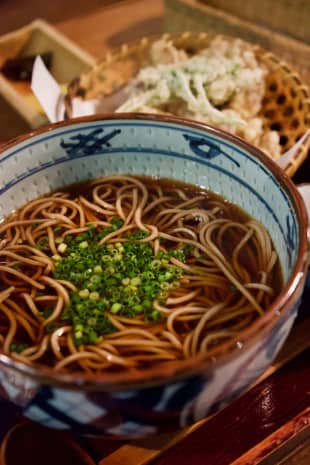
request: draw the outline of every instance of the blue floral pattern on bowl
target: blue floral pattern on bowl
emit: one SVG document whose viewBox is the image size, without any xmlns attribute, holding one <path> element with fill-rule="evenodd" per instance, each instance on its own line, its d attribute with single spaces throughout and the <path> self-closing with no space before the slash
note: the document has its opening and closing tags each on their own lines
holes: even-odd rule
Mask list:
<svg viewBox="0 0 310 465">
<path fill-rule="evenodd" d="M 171 178 L 205 187 L 228 198 L 264 224 L 270 232 L 279 255 L 285 282 L 292 281 L 292 273 L 298 261 L 299 270 L 293 285 L 295 292 L 283 314 L 278 310 L 276 321 L 251 338 L 250 342 L 246 341 L 217 363 L 210 363 L 193 373 L 185 374 L 177 379 L 162 379 L 154 384 L 150 383 L 127 388 L 115 386 L 114 390 L 95 387 L 90 383 L 86 386 L 48 382 L 37 373 L 32 373 L 17 367 L 6 357 L 0 354 L 0 395 L 22 407 L 26 416 L 47 426 L 69 430 L 82 434 L 137 437 L 178 428 L 190 424 L 223 407 L 255 381 L 276 356 L 294 322 L 304 281 L 305 260 L 300 258 L 301 242 L 306 240 L 302 235 L 296 204 L 290 191 L 275 168 L 254 150 L 232 137 L 198 124 L 189 124 L 171 119 L 126 115 L 128 116 L 98 119 L 87 118 L 58 125 L 18 142 L 4 150 L 0 162 L 0 217 L 4 217 L 31 199 L 66 185 L 104 175 L 119 173 Z"/>
</svg>

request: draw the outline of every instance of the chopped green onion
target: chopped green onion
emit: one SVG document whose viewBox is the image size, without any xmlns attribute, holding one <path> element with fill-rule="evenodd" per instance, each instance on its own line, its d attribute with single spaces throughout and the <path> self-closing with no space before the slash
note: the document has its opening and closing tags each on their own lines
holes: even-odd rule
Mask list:
<svg viewBox="0 0 310 465">
<path fill-rule="evenodd" d="M 90 293 L 88 289 L 83 289 L 78 292 L 80 293 L 78 293 L 81 298 L 85 298 L 89 297 Z"/>
<path fill-rule="evenodd" d="M 99 293 L 94 291 L 93 293 L 92 291 L 89 295 L 89 299 L 94 300 L 99 300 L 100 296 L 100 294 Z"/>
<path fill-rule="evenodd" d="M 140 277 L 135 277 L 131 279 L 130 282 L 132 286 L 136 286 L 140 284 L 141 282 L 141 281 Z"/>
<path fill-rule="evenodd" d="M 115 314 L 119 312 L 121 310 L 122 306 L 120 303 L 114 303 L 111 308 L 111 312 Z"/>
<path fill-rule="evenodd" d="M 59 244 L 57 248 L 57 249 L 60 253 L 64 253 L 65 252 L 67 248 L 67 244 L 66 244 L 62 242 L 62 243 Z"/>
<path fill-rule="evenodd" d="M 102 267 L 100 265 L 96 265 L 93 270 L 95 272 L 93 273 L 100 274 L 104 271 L 103 270 Z"/>
<path fill-rule="evenodd" d="M 90 225 L 88 230 L 80 234 L 67 236 L 58 245 L 58 251 L 64 255 L 56 255 L 56 270 L 53 274 L 54 278 L 69 281 L 77 288 L 76 292 L 70 291 L 70 301 L 62 313 L 62 320 L 72 323 L 74 343 L 78 346 L 82 344 L 98 343 L 101 337 L 116 330 L 108 316 L 108 312 L 132 319 L 138 315 L 148 321 L 155 321 L 161 317 L 160 313 L 155 310 L 152 302 L 156 299 L 164 303 L 170 291 L 180 285 L 180 279 L 185 271 L 171 263 L 171 256 L 183 261 L 185 257 L 183 250 L 173 250 L 167 253 L 160 249 L 155 257 L 152 243 L 141 242 L 149 233 L 145 231 L 137 231 L 130 234 L 124 233 L 121 241 L 111 244 L 105 243 L 100 245 L 100 239 L 110 232 L 115 231 L 123 225 L 122 221 L 118 222 L 111 220 L 111 226 L 100 231 L 99 227 Z"/>
<path fill-rule="evenodd" d="M 10 346 L 10 352 L 19 354 L 29 347 L 29 345 L 25 343 L 19 343 L 21 344 L 16 343 L 12 343 Z"/>
</svg>

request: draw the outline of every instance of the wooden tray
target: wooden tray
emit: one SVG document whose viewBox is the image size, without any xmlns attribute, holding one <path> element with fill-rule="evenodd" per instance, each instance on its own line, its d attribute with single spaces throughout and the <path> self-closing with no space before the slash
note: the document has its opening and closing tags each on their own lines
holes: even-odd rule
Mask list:
<svg viewBox="0 0 310 465">
<path fill-rule="evenodd" d="M 310 380 L 310 367 L 308 363 L 310 355 L 309 349 L 310 318 L 296 325 L 275 362 L 246 393 L 223 410 L 213 416 L 179 432 L 126 443 L 115 443 L 102 440 L 86 440 L 85 445 L 100 465 L 174 465 L 190 464 L 197 465 L 276 465 L 281 458 L 303 451 L 310 454 L 310 410 L 307 389 L 307 373 Z M 245 436 L 235 439 L 239 442 L 235 445 L 228 439 L 236 436 L 236 430 Z M 295 383 L 300 383 L 295 388 L 291 376 L 296 376 Z M 291 395 L 295 395 L 294 402 L 290 401 Z M 296 465 L 303 465 L 303 462 L 296 462 Z M 285 387 L 282 382 L 290 383 Z M 264 413 L 264 408 L 271 410 Z M 271 395 L 279 397 L 274 400 Z M 222 451 L 222 445 L 227 451 Z M 228 435 L 222 438 L 223 433 Z"/>
<path fill-rule="evenodd" d="M 103 438 L 75 438 L 66 433 L 67 441 L 73 441 L 80 447 L 99 465 L 272 465 L 308 465 L 310 456 L 310 416 L 309 391 L 310 369 L 309 361 L 310 353 L 309 345 L 310 317 L 306 315 L 310 291 L 308 288 L 308 300 L 304 300 L 304 308 L 289 337 L 276 360 L 247 392 L 224 409 L 212 416 L 178 432 L 154 436 L 141 440 L 136 440 L 129 442 L 110 440 Z M 14 422 L 11 418 L 6 421 L 15 429 Z M 8 411 L 2 414 L 10 415 Z M 5 446 L 5 440 L 1 446 Z"/>
</svg>

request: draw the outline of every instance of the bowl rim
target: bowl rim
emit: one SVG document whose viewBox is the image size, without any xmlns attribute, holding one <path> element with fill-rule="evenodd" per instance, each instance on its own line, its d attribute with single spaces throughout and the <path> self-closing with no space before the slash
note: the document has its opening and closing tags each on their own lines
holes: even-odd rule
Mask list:
<svg viewBox="0 0 310 465">
<path fill-rule="evenodd" d="M 147 53 L 152 44 L 157 41 L 162 39 L 177 43 L 177 46 L 183 48 L 184 44 L 190 47 L 191 42 L 194 42 L 194 47 L 201 46 L 206 47 L 210 40 L 221 38 L 232 43 L 237 40 L 245 44 L 251 48 L 257 59 L 261 61 L 268 68 L 269 72 L 279 71 L 285 75 L 285 80 L 295 86 L 294 91 L 299 95 L 302 102 L 302 106 L 305 110 L 304 118 L 310 123 L 310 94 L 308 86 L 304 83 L 299 71 L 285 61 L 274 52 L 269 50 L 259 43 L 249 40 L 244 37 L 234 36 L 228 33 L 215 32 L 209 31 L 198 32 L 185 30 L 186 31 L 156 33 L 145 36 L 141 38 L 135 39 L 120 45 L 111 51 L 107 51 L 97 62 L 95 66 L 79 76 L 73 79 L 68 85 L 65 96 L 65 101 L 67 108 L 72 108 L 72 101 L 74 97 L 81 98 L 84 100 L 83 94 L 76 93 L 78 84 L 82 76 L 98 72 L 98 70 L 108 70 L 110 66 L 132 56 L 132 54 L 141 53 Z M 299 148 L 292 159 L 281 169 L 291 178 L 307 157 L 307 153 L 310 146 L 310 138 L 299 147 Z M 305 133 L 303 132 L 297 137 L 296 141 Z M 285 150 L 294 146 L 292 145 Z"/>
<path fill-rule="evenodd" d="M 172 361 L 164 362 L 152 368 L 134 371 L 97 375 L 80 372 L 56 371 L 52 368 L 38 363 L 30 365 L 20 361 L 12 356 L 0 352 L 0 369 L 14 370 L 41 384 L 45 384 L 77 390 L 108 391 L 135 389 L 164 384 L 169 380 L 169 384 L 202 373 L 206 374 L 228 362 L 254 345 L 258 340 L 263 338 L 278 322 L 290 316 L 292 309 L 299 299 L 304 286 L 308 264 L 308 253 L 309 245 L 307 235 L 308 216 L 301 196 L 291 179 L 266 155 L 259 149 L 253 146 L 236 136 L 207 124 L 173 116 L 136 113 L 116 113 L 85 116 L 43 126 L 30 132 L 12 139 L 0 147 L 0 156 L 6 151 L 35 137 L 52 132 L 61 128 L 103 121 L 118 120 L 161 122 L 198 130 L 220 137 L 247 151 L 262 162 L 277 180 L 292 202 L 299 226 L 299 246 L 297 260 L 286 284 L 278 296 L 265 313 L 252 324 L 232 339 L 219 345 L 207 354 L 199 354 L 187 360 Z"/>
</svg>

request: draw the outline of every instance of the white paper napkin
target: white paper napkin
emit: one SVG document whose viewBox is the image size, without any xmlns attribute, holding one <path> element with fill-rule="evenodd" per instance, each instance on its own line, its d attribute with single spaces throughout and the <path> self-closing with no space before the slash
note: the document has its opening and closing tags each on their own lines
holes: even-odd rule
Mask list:
<svg viewBox="0 0 310 465">
<path fill-rule="evenodd" d="M 64 96 L 60 86 L 48 70 L 40 56 L 37 56 L 33 65 L 31 87 L 33 92 L 39 101 L 50 122 L 53 123 L 64 120 L 65 111 Z M 78 98 L 74 98 L 72 102 L 72 117 L 84 116 L 94 114 L 96 113 L 96 109 L 98 102 L 95 100 L 88 100 L 84 101 Z"/>
</svg>

